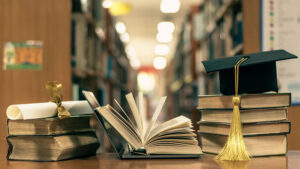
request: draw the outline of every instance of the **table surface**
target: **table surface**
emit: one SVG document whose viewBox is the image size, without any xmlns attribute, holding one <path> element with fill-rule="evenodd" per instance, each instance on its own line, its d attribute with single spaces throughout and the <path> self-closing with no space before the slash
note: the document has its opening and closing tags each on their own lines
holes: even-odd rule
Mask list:
<svg viewBox="0 0 300 169">
<path fill-rule="evenodd" d="M 296 169 L 300 168 L 300 151 L 290 151 L 287 156 L 278 156 L 258 158 L 254 158 L 247 162 L 216 162 L 213 158 L 213 156 L 205 155 L 199 159 L 159 159 L 137 160 L 121 160 L 117 158 L 116 154 L 109 153 L 101 154 L 92 157 L 69 160 L 62 161 L 56 162 L 40 162 L 18 161 L 8 161 L 4 158 L 4 154 L 1 154 L 0 169 L 33 169 L 37 168 L 50 169 L 75 169 L 79 168 L 86 169 L 172 169 L 176 168 L 181 169 L 247 169 Z"/>
</svg>

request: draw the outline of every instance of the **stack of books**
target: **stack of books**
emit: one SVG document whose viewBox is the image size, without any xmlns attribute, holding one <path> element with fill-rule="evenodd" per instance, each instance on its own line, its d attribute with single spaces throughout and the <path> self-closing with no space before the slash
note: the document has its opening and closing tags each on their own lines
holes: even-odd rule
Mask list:
<svg viewBox="0 0 300 169">
<path fill-rule="evenodd" d="M 74 116 L 64 119 L 60 119 L 56 117 L 52 118 L 35 119 L 27 120 L 7 120 L 8 135 L 7 140 L 9 147 L 7 157 L 10 160 L 20 160 L 43 161 L 55 161 L 68 159 L 78 157 L 93 155 L 95 154 L 98 147 L 99 147 L 99 143 L 94 131 L 90 126 L 91 115 L 85 115 L 83 116 Z"/>
<path fill-rule="evenodd" d="M 254 157 L 257 156 L 282 155 L 287 154 L 287 136 L 290 132 L 291 125 L 287 118 L 287 109 L 291 103 L 291 93 L 266 93 L 264 94 L 249 94 L 241 95 L 240 113 L 241 117 L 244 140 L 249 154 Z M 232 100 L 232 96 L 206 96 L 198 96 L 198 108 L 201 113 L 201 120 L 198 122 L 199 126 L 199 137 L 203 152 L 208 153 L 217 154 L 220 152 L 227 140 L 230 129 L 230 126 L 233 108 Z"/>
</svg>

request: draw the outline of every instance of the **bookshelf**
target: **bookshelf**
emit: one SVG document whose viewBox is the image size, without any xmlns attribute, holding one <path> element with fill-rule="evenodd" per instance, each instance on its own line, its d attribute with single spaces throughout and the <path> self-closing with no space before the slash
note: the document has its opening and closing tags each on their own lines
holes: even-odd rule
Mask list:
<svg viewBox="0 0 300 169">
<path fill-rule="evenodd" d="M 115 21 L 108 9 L 102 8 L 101 4 L 102 0 L 89 0 L 84 3 L 79 0 L 72 0 L 72 26 L 71 30 L 72 34 L 71 44 L 72 68 L 73 98 L 75 100 L 79 100 L 84 99 L 81 93 L 82 90 L 89 90 L 94 92 L 98 100 L 101 105 L 109 104 L 114 105 L 113 100 L 115 97 L 123 106 L 125 101 L 122 97 L 126 93 L 130 91 L 136 93 L 136 71 L 131 68 L 125 51 L 125 47 L 114 27 Z"/>
<path fill-rule="evenodd" d="M 206 75 L 205 71 L 202 65 L 201 61 L 218 57 L 226 57 L 242 53 L 245 47 L 244 44 L 245 39 L 243 39 L 243 24 L 242 19 L 244 10 L 241 0 L 234 0 L 212 1 L 204 0 L 197 4 L 192 6 L 182 26 L 174 57 L 167 71 L 169 75 L 167 89 L 170 97 L 174 98 L 174 103 L 169 106 L 173 106 L 174 115 L 183 114 L 191 116 L 195 116 L 197 103 L 197 94 L 214 94 L 218 93 L 219 87 L 217 82 L 218 78 L 217 74 L 212 74 Z"/>
</svg>

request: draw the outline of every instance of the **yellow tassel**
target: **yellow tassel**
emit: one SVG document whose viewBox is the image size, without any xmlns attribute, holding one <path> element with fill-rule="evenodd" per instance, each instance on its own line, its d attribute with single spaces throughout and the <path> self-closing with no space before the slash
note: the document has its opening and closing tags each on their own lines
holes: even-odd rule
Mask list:
<svg viewBox="0 0 300 169">
<path fill-rule="evenodd" d="M 232 120 L 230 128 L 230 131 L 227 142 L 219 154 L 215 159 L 222 160 L 239 161 L 250 160 L 249 154 L 248 153 L 243 139 L 242 130 L 239 107 L 240 103 L 240 99 L 238 96 L 234 96 L 236 97 L 233 97 L 233 106 L 234 104 L 233 111 Z"/>
</svg>

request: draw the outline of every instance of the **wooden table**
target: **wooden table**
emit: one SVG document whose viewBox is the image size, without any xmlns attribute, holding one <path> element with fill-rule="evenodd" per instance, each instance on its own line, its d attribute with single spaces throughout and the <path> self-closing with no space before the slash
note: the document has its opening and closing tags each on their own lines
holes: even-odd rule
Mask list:
<svg viewBox="0 0 300 169">
<path fill-rule="evenodd" d="M 38 168 L 47 169 L 101 169 L 178 169 L 220 169 L 263 169 L 296 169 L 300 168 L 300 151 L 290 151 L 287 156 L 281 156 L 258 158 L 254 158 L 248 162 L 224 162 L 223 164 L 219 164 L 213 160 L 212 156 L 206 155 L 199 159 L 177 159 L 173 160 L 169 159 L 153 160 L 119 160 L 115 154 L 103 154 L 87 158 L 70 160 L 57 162 L 38 162 L 16 161 L 7 161 L 4 157 L 6 156 L 1 153 L 0 169 L 34 169 Z"/>
</svg>

